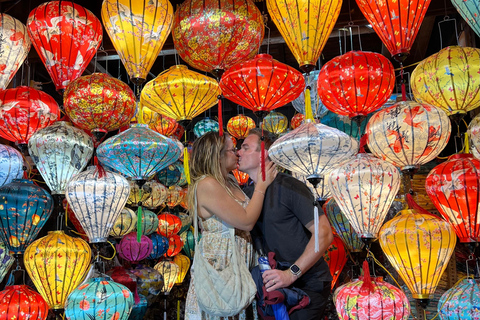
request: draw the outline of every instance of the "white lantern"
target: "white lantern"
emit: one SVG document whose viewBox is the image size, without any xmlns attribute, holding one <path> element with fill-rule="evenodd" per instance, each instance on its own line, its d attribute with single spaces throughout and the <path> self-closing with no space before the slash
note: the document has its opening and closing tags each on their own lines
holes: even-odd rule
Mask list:
<svg viewBox="0 0 480 320">
<path fill-rule="evenodd" d="M 316 185 L 318 186 L 314 187 L 308 181 L 306 176 L 299 173 L 293 172 L 292 171 L 292 176 L 299 180 L 305 184 L 306 184 L 314 195 L 316 196 L 317 200 L 321 201 L 325 201 L 332 196 L 331 195 L 331 194 L 327 179 L 321 179 L 321 181 Z M 323 175 L 327 178 L 330 172 L 330 170 Z"/>
<path fill-rule="evenodd" d="M 155 181 L 148 181 L 143 187 L 147 186 L 151 188 L 151 192 L 150 195 L 143 203 L 144 206 L 150 209 L 153 209 L 158 207 L 162 205 L 165 201 L 167 197 L 167 191 L 168 189 L 163 185 L 162 184 Z"/>
<path fill-rule="evenodd" d="M 18 151 L 12 147 L 0 144 L 0 187 L 11 182 L 15 179 L 20 179 L 23 175 L 23 166 L 24 164 L 22 154 Z"/>
</svg>

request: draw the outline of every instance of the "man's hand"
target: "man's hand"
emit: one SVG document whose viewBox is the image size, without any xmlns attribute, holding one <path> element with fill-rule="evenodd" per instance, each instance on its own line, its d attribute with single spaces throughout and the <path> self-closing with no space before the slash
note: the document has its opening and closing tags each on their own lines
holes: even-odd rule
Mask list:
<svg viewBox="0 0 480 320">
<path fill-rule="evenodd" d="M 288 269 L 283 271 L 275 269 L 270 270 L 265 270 L 262 276 L 265 287 L 267 292 L 270 292 L 278 289 L 287 287 L 291 285 L 298 277 L 294 275 Z"/>
</svg>

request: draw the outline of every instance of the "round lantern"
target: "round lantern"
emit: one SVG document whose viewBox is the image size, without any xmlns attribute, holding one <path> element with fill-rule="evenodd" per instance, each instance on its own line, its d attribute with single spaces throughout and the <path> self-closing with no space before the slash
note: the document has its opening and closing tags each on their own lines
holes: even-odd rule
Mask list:
<svg viewBox="0 0 480 320">
<path fill-rule="evenodd" d="M 385 161 L 365 153 L 358 153 L 356 158 L 347 162 L 332 170 L 328 178 L 329 187 L 334 198 L 353 228 L 361 238 L 372 239 L 376 239 L 380 228 L 400 187 L 400 173 L 396 167 Z"/>
<path fill-rule="evenodd" d="M 480 49 L 474 48 L 455 46 L 451 46 L 443 49 L 422 61 L 415 69 L 411 76 L 411 86 L 413 94 L 416 100 L 422 103 L 426 103 L 440 107 L 449 115 L 463 116 L 467 112 L 480 106 L 480 83 L 476 80 L 480 71 Z"/>
<path fill-rule="evenodd" d="M 476 115 L 471 121 L 468 126 L 468 135 L 470 148 L 470 152 L 474 155 L 475 158 L 480 159 L 480 115 Z"/>
<path fill-rule="evenodd" d="M 318 184 L 314 187 L 313 188 L 312 184 L 308 181 L 306 176 L 302 174 L 294 172 L 292 172 L 292 176 L 304 183 L 311 191 L 314 196 L 315 194 L 315 198 L 320 201 L 326 201 L 327 199 L 331 197 L 330 187 L 329 187 L 327 179 L 321 179 Z M 330 171 L 324 173 L 324 177 L 328 177 L 330 173 Z"/>
<path fill-rule="evenodd" d="M 5 276 L 8 272 L 10 268 L 13 264 L 14 263 L 14 259 L 12 255 L 11 256 L 8 249 L 2 241 L 0 241 L 0 282 L 2 282 Z"/>
<path fill-rule="evenodd" d="M 25 86 L 21 86 L 12 89 L 0 90 L 0 136 L 8 140 L 16 143 L 22 145 L 26 144 L 30 138 L 35 132 L 52 124 L 60 118 L 60 111 L 57 103 L 51 96 L 41 91 Z"/>
<path fill-rule="evenodd" d="M 292 118 L 290 122 L 290 126 L 292 130 L 296 129 L 297 128 L 304 123 L 305 117 L 302 113 L 296 113 Z"/>
<path fill-rule="evenodd" d="M 447 145 L 451 130 L 451 125 L 448 117 L 442 109 L 426 104 L 422 104 L 410 101 L 402 101 L 379 111 L 372 116 L 368 122 L 366 129 L 368 147 L 375 156 L 386 160 L 403 170 L 411 170 L 434 159 L 443 149 Z"/>
<path fill-rule="evenodd" d="M 142 234 L 140 242 L 137 241 L 137 235 L 134 231 L 124 236 L 120 242 L 117 246 L 118 253 L 121 258 L 135 263 L 144 259 L 152 253 L 153 245 L 151 240 L 146 236 Z"/>
<path fill-rule="evenodd" d="M 27 56 L 30 50 L 31 42 L 28 36 L 26 28 L 20 21 L 4 13 L 0 13 L 0 31 L 2 42 L 2 49 L 0 52 L 0 70 L 2 70 L 0 77 L 0 89 L 6 89 L 8 85 Z"/>
<path fill-rule="evenodd" d="M 437 309 L 441 320 L 450 320 L 473 319 L 478 316 L 480 301 L 480 279 L 464 279 L 457 285 L 446 291 L 441 297 L 438 303 Z"/>
<path fill-rule="evenodd" d="M 159 220 L 156 214 L 153 212 L 149 210 L 144 209 L 143 212 L 141 220 L 142 232 L 143 235 L 149 235 L 155 232 L 157 229 L 159 225 Z"/>
<path fill-rule="evenodd" d="M 152 260 L 157 259 L 161 257 L 166 253 L 169 246 L 168 239 L 160 234 L 154 233 L 150 235 L 150 236 L 153 246 L 152 252 L 147 258 Z"/>
<path fill-rule="evenodd" d="M 320 121 L 321 123 L 344 132 L 350 136 L 358 140 L 365 132 L 365 128 L 366 128 L 368 120 L 371 118 L 372 114 L 367 115 L 367 121 L 361 121 L 360 126 L 356 121 L 352 121 L 348 116 L 341 116 L 333 112 L 328 111 L 324 117 Z"/>
<path fill-rule="evenodd" d="M 193 231 L 189 229 L 180 234 L 180 237 L 182 241 L 183 245 L 182 249 L 186 256 L 193 260 L 195 248 L 195 243 Z"/>
<path fill-rule="evenodd" d="M 116 266 L 109 270 L 107 274 L 117 283 L 121 284 L 128 288 L 133 294 L 135 304 L 139 303 L 141 299 L 138 294 L 137 287 L 137 277 L 132 273 L 127 270 L 121 266 Z"/>
<path fill-rule="evenodd" d="M 73 177 L 67 185 L 66 192 L 66 198 L 69 204 L 86 233 L 91 243 L 106 242 L 108 235 L 112 229 L 114 224 L 124 207 L 130 193 L 130 187 L 128 181 L 120 175 L 112 172 L 101 170 L 95 167 L 90 167 L 85 171 Z"/>
<path fill-rule="evenodd" d="M 164 185 L 168 187 L 176 185 L 180 180 L 181 178 L 181 173 L 180 169 L 181 165 L 176 164 L 178 163 L 173 163 L 159 171 L 156 176 L 159 182 Z"/>
<path fill-rule="evenodd" d="M 166 237 L 169 237 L 179 232 L 182 226 L 182 223 L 180 218 L 172 214 L 168 213 L 163 213 L 158 216 L 159 223 L 157 232 L 162 235 Z"/>
<path fill-rule="evenodd" d="M 177 128 L 178 123 L 174 119 L 158 113 L 149 109 L 146 107 L 142 107 L 143 121 L 140 122 L 148 125 L 150 129 L 151 129 L 158 133 L 168 137 L 174 134 Z M 140 117 L 137 113 L 137 119 Z"/>
<path fill-rule="evenodd" d="M 232 172 L 237 181 L 241 186 L 246 184 L 248 182 L 249 176 L 248 174 L 241 171 L 237 169 L 233 170 Z"/>
<path fill-rule="evenodd" d="M 230 135 L 237 139 L 244 139 L 248 136 L 249 130 L 255 128 L 255 123 L 253 119 L 247 116 L 241 114 L 230 118 L 230 119 L 227 123 L 227 130 Z"/>
<path fill-rule="evenodd" d="M 172 208 L 178 205 L 179 205 L 182 200 L 182 188 L 178 186 L 172 186 L 167 190 L 167 194 L 166 203 L 169 208 Z"/>
<path fill-rule="evenodd" d="M 72 177 L 83 170 L 92 156 L 94 147 L 92 140 L 84 131 L 74 127 L 67 122 L 59 121 L 52 125 L 38 131 L 30 138 L 28 145 L 30 155 L 42 177 L 50 189 L 52 194 L 64 194 L 66 185 Z"/>
<path fill-rule="evenodd" d="M 144 186 L 148 185 L 151 189 L 152 190 L 149 198 L 146 199 L 143 203 L 144 206 L 150 209 L 153 209 L 158 207 L 164 203 L 166 199 L 167 195 L 167 188 L 163 185 L 160 183 L 153 181 L 148 181 Z"/>
<path fill-rule="evenodd" d="M 172 24 L 174 11 L 172 6 L 168 0 L 140 1 L 118 0 L 108 0 L 103 2 L 101 14 L 103 23 L 110 38 L 126 70 L 133 82 L 139 84 L 144 82 L 152 66 L 160 52 L 166 39 L 170 33 Z"/>
<path fill-rule="evenodd" d="M 120 214 L 116 220 L 111 231 L 110 231 L 109 235 L 116 238 L 120 238 L 131 232 L 135 231 L 137 222 L 137 217 L 134 211 L 126 207 L 122 209 Z"/>
<path fill-rule="evenodd" d="M 156 270 L 163 276 L 164 282 L 163 286 L 161 290 L 164 294 L 168 295 L 176 282 L 179 274 L 180 269 L 178 265 L 171 261 L 163 260 L 165 261 L 161 261 L 154 266 L 155 271 Z"/>
<path fill-rule="evenodd" d="M 317 86 L 318 76 L 320 72 L 319 70 L 314 70 L 308 74 L 304 73 L 303 75 L 305 79 L 306 87 L 310 87 L 310 103 L 312 110 L 312 114 L 314 118 L 321 118 L 325 115 L 328 110 L 323 103 L 320 98 L 318 94 Z M 292 104 L 296 111 L 304 116 L 307 114 L 305 109 L 306 103 L 305 99 L 306 89 L 299 95 L 299 97 L 293 100 Z"/>
<path fill-rule="evenodd" d="M 129 316 L 134 303 L 133 293 L 125 286 L 115 282 L 110 277 L 104 277 L 100 278 L 92 278 L 74 290 L 69 296 L 66 303 L 65 312 L 65 316 L 67 320 L 84 319 L 95 319 L 98 317 L 103 319 L 122 320 L 127 320 Z"/>
<path fill-rule="evenodd" d="M 49 308 L 47 304 L 40 294 L 39 294 L 26 285 L 15 285 L 11 286 L 7 286 L 4 291 L 0 291 L 0 314 L 4 320 L 11 319 L 16 320 L 46 320 L 47 318 Z"/>
<path fill-rule="evenodd" d="M 331 288 L 334 288 L 337 281 L 348 259 L 347 252 L 343 243 L 340 237 L 336 235 L 334 235 L 333 241 L 330 245 L 326 251 L 324 255 L 324 259 L 328 265 L 331 274 L 333 279 L 331 284 Z"/>
<path fill-rule="evenodd" d="M 136 301 L 133 307 L 129 317 L 128 320 L 143 320 L 147 310 L 148 304 L 148 302 L 145 296 L 139 294 L 140 301 L 137 303 Z"/>
<path fill-rule="evenodd" d="M 286 116 L 281 113 L 277 112 L 270 112 L 268 115 L 263 118 L 263 129 L 268 131 L 276 135 L 280 135 L 281 133 L 285 132 L 288 126 L 288 120 Z"/>
<path fill-rule="evenodd" d="M 184 280 L 187 273 L 191 264 L 191 263 L 190 259 L 186 256 L 181 254 L 177 254 L 174 258 L 173 261 L 179 268 L 179 272 L 176 280 L 176 284 L 181 284 Z"/>
<path fill-rule="evenodd" d="M 24 172 L 23 169 L 24 164 L 22 154 L 12 147 L 5 145 L 0 144 L 0 187 L 9 183 L 16 179 L 22 178 Z"/>
<path fill-rule="evenodd" d="M 476 159 L 471 154 L 456 154 L 449 157 L 449 159 L 432 169 L 428 175 L 425 184 L 426 191 L 435 206 L 447 222 L 451 224 L 459 238 L 460 242 L 480 242 L 480 160 Z"/>
<path fill-rule="evenodd" d="M 219 126 L 218 122 L 209 118 L 204 118 L 195 124 L 193 131 L 196 138 L 198 138 L 208 132 L 214 131 L 217 132 L 219 131 Z"/>
<path fill-rule="evenodd" d="M 25 267 L 36 288 L 48 304 L 50 308 L 56 310 L 64 308 L 66 299 L 74 289 L 78 287 L 83 280 L 90 266 L 91 252 L 89 245 L 82 239 L 68 236 L 62 231 L 50 231 L 48 235 L 35 241 L 25 249 L 24 260 Z"/>
<path fill-rule="evenodd" d="M 223 71 L 228 69 L 236 63 L 253 57 L 258 50 L 262 42 L 264 34 L 264 24 L 262 15 L 260 11 L 251 0 L 240 1 L 228 0 L 213 1 L 209 0 L 187 0 L 180 5 L 175 14 L 174 23 L 172 34 L 175 46 L 181 58 L 191 66 L 202 71 L 209 71 L 219 78 Z"/>
<path fill-rule="evenodd" d="M 399 215 L 385 223 L 379 232 L 379 240 L 381 247 L 391 264 L 399 274 L 411 292 L 414 298 L 424 302 L 433 297 L 436 288 L 454 250 L 456 242 L 456 237 L 453 228 L 445 221 L 432 214 L 425 214 L 419 213 L 415 210 L 402 210 Z"/>
<path fill-rule="evenodd" d="M 127 201 L 127 204 L 135 207 L 137 206 L 139 202 L 143 204 L 144 201 L 149 198 L 151 194 L 152 189 L 151 191 L 150 185 L 145 184 L 141 187 L 134 181 L 129 181 L 131 191 L 129 197 Z"/>
<path fill-rule="evenodd" d="M 36 186 L 32 180 L 28 180 L 18 179 L 0 188 L 0 236 L 3 242 L 5 243 L 9 250 L 16 254 L 23 253 L 28 245 L 34 240 L 50 216 L 53 209 L 53 199 L 47 191 L 40 187 Z"/>
<path fill-rule="evenodd" d="M 135 97 L 133 92 L 128 85 L 117 79 L 102 73 L 94 73 L 94 74 L 83 76 L 70 83 L 65 91 L 64 98 L 64 106 L 66 114 L 76 126 L 84 130 L 92 132 L 99 143 L 108 131 L 116 130 L 128 124 L 134 115 L 136 107 Z"/>
<path fill-rule="evenodd" d="M 130 270 L 137 278 L 137 282 L 138 286 L 137 289 L 139 294 L 145 296 L 149 304 L 156 299 L 157 295 L 161 292 L 164 282 L 162 275 L 156 270 L 147 266 L 143 265 L 137 265 L 134 269 Z"/>
<path fill-rule="evenodd" d="M 452 5 L 455 7 L 462 17 L 480 38 L 480 7 L 475 0 L 452 0 Z"/>
<path fill-rule="evenodd" d="M 167 249 L 167 253 L 164 255 L 167 257 L 172 257 L 176 255 L 181 251 L 183 246 L 183 242 L 179 235 L 175 234 L 169 237 L 168 238 L 169 244 L 169 248 Z"/>
</svg>

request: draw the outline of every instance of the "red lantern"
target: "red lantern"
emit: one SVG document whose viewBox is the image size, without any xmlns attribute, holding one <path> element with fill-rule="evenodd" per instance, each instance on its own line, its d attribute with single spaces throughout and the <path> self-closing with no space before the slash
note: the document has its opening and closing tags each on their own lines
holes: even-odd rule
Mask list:
<svg viewBox="0 0 480 320">
<path fill-rule="evenodd" d="M 182 224 L 181 220 L 179 217 L 169 213 L 163 213 L 158 216 L 159 222 L 157 232 L 167 238 L 176 234 L 181 230 Z"/>
<path fill-rule="evenodd" d="M 238 181 L 239 185 L 243 185 L 247 183 L 249 178 L 249 176 L 248 174 L 241 171 L 237 169 L 233 170 L 232 172 L 237 181 Z"/>
<path fill-rule="evenodd" d="M 298 113 L 292 117 L 290 125 L 292 130 L 296 129 L 298 127 L 302 124 L 305 119 L 305 117 L 302 113 Z"/>
<path fill-rule="evenodd" d="M 169 246 L 165 255 L 167 257 L 172 257 L 178 254 L 181 250 L 183 246 L 183 242 L 180 237 L 179 235 L 175 234 L 169 237 L 168 238 Z"/>
<path fill-rule="evenodd" d="M 334 113 L 351 118 L 358 117 L 366 117 L 368 113 L 375 111 L 381 107 L 390 97 L 393 91 L 395 83 L 395 75 L 393 67 L 390 61 L 381 54 L 371 52 L 351 51 L 343 55 L 334 58 L 325 64 L 322 68 L 318 77 L 317 88 L 319 96 L 326 107 Z"/>
<path fill-rule="evenodd" d="M 21 86 L 13 89 L 0 90 L 0 136 L 8 140 L 22 145 L 27 144 L 28 140 L 35 132 L 52 124 L 60 118 L 60 111 L 57 103 L 51 96 L 41 91 L 25 86 Z"/>
<path fill-rule="evenodd" d="M 25 285 L 15 285 L 11 286 L 7 286 L 4 290 L 0 292 L 0 319 L 29 320 L 46 320 L 47 318 L 49 308 L 47 304 L 40 294 L 39 294 Z"/>
<path fill-rule="evenodd" d="M 121 284 L 127 287 L 134 295 L 134 300 L 137 305 L 140 301 L 140 298 L 138 294 L 137 287 L 137 277 L 132 273 L 126 270 L 124 267 L 120 266 L 116 266 L 108 271 L 108 275 L 116 282 Z"/>
<path fill-rule="evenodd" d="M 182 140 L 185 132 L 185 128 L 180 124 L 177 122 L 175 129 L 172 135 L 177 138 L 177 139 Z"/>
<path fill-rule="evenodd" d="M 33 10 L 29 15 L 27 22 L 28 33 L 35 48 L 51 77 L 55 85 L 57 90 L 65 89 L 68 84 L 76 78 L 80 77 L 101 44 L 103 32 L 101 23 L 95 15 L 83 7 L 70 1 L 51 1 L 42 4 Z"/>
<path fill-rule="evenodd" d="M 447 222 L 451 224 L 455 231 L 461 242 L 480 242 L 480 161 L 476 159 L 470 154 L 455 154 L 446 161 L 432 169 L 427 177 L 425 185 L 427 193 L 435 206 Z"/>
<path fill-rule="evenodd" d="M 346 250 L 342 240 L 339 236 L 335 235 L 332 244 L 328 248 L 324 255 L 324 259 L 328 265 L 333 279 L 331 284 L 331 288 L 333 289 L 346 263 L 348 259 Z"/>
<path fill-rule="evenodd" d="M 249 130 L 255 128 L 255 124 L 254 120 L 249 117 L 242 114 L 240 114 L 230 119 L 227 124 L 227 130 L 232 137 L 239 139 L 244 139 L 247 137 Z"/>
</svg>

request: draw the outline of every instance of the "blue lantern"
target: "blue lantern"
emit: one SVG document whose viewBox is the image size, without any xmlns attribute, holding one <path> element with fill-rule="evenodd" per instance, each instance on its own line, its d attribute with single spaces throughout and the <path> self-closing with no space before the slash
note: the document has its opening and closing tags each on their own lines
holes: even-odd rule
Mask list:
<svg viewBox="0 0 480 320">
<path fill-rule="evenodd" d="M 196 123 L 193 129 L 194 134 L 196 138 L 198 138 L 208 132 L 214 131 L 217 132 L 219 131 L 219 126 L 218 122 L 207 117 L 207 118 L 203 119 Z"/>
<path fill-rule="evenodd" d="M 35 185 L 32 180 L 16 179 L 10 183 L 0 188 L 0 235 L 2 240 L 6 245 L 8 249 L 16 254 L 23 253 L 28 245 L 35 239 L 49 217 L 53 209 L 53 200 L 49 193 L 42 188 Z"/>
<path fill-rule="evenodd" d="M 0 186 L 10 183 L 14 179 L 18 179 L 22 178 L 23 172 L 23 158 L 20 152 L 13 148 L 9 146 L 4 145 L 0 145 Z"/>
<path fill-rule="evenodd" d="M 181 166 L 183 169 L 183 166 L 176 163 L 173 163 L 158 172 L 157 177 L 157 178 L 159 182 L 167 187 L 173 186 L 178 184 L 182 178 L 182 171 Z"/>
<path fill-rule="evenodd" d="M 445 320 L 478 319 L 480 312 L 480 279 L 463 279 L 458 285 L 451 288 L 442 295 L 438 303 L 438 311 L 440 319 Z"/>
<path fill-rule="evenodd" d="M 129 320 L 143 320 L 147 310 L 147 301 L 146 297 L 140 294 L 138 295 L 140 299 L 139 303 L 135 303 L 133 307 L 130 315 L 128 319 Z"/>
<path fill-rule="evenodd" d="M 357 123 L 353 121 L 347 116 L 341 116 L 333 112 L 328 111 L 324 117 L 320 121 L 321 123 L 326 125 L 337 129 L 349 135 L 354 138 L 359 138 L 358 136 L 359 132 Z M 364 135 L 366 126 L 373 113 L 366 116 L 368 117 L 361 123 L 360 130 L 360 135 Z"/>
<path fill-rule="evenodd" d="M 157 259 L 161 257 L 167 252 L 169 245 L 168 238 L 165 237 L 157 233 L 154 233 L 150 235 L 150 239 L 151 239 L 153 244 L 153 248 L 152 253 L 146 258 L 152 260 Z"/>
<path fill-rule="evenodd" d="M 4 243 L 0 241 L 0 283 L 2 282 L 5 276 L 10 268 L 13 264 L 14 260 L 13 256 L 10 255 Z"/>
</svg>

